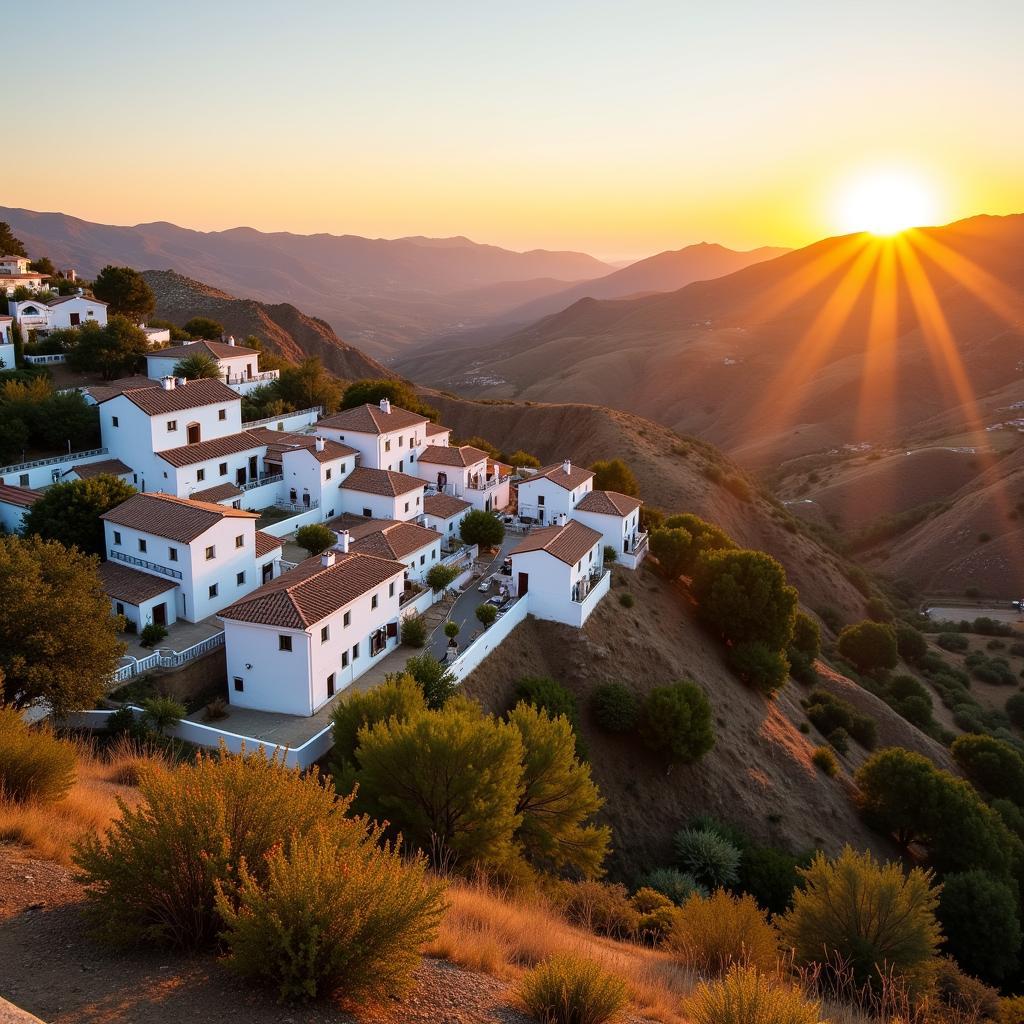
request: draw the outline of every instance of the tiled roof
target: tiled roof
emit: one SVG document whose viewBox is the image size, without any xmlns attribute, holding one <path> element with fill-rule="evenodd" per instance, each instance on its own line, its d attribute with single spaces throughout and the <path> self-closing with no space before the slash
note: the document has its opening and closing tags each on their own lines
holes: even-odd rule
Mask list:
<svg viewBox="0 0 1024 1024">
<path fill-rule="evenodd" d="M 470 507 L 471 503 L 450 495 L 443 494 L 425 495 L 423 502 L 423 509 L 425 514 L 445 519 L 450 518 Z"/>
<path fill-rule="evenodd" d="M 568 475 L 565 471 L 563 462 L 558 464 L 542 468 L 520 482 L 520 487 L 542 478 L 546 478 L 568 490 L 573 490 L 578 486 L 595 476 L 592 471 L 570 464 L 570 470 Z"/>
<path fill-rule="evenodd" d="M 191 500 L 212 503 L 217 503 L 238 497 L 244 492 L 233 483 L 225 482 L 203 489 L 192 492 L 189 496 Z"/>
<path fill-rule="evenodd" d="M 512 550 L 512 555 L 534 551 L 545 551 L 567 564 L 575 564 L 602 539 L 603 534 L 571 519 L 565 526 L 555 526 L 534 530 Z"/>
<path fill-rule="evenodd" d="M 264 585 L 220 612 L 222 618 L 284 628 L 305 629 L 346 606 L 365 594 L 406 571 L 401 562 L 360 553 L 349 552 L 348 554 L 336 553 L 333 566 L 324 567 L 319 555 L 305 560 L 296 567 Z"/>
<path fill-rule="evenodd" d="M 258 529 L 255 533 L 255 554 L 258 559 L 275 550 L 279 550 L 283 547 L 283 543 L 279 538 Z"/>
<path fill-rule="evenodd" d="M 99 565 L 98 570 L 104 591 L 112 599 L 135 605 L 175 589 L 177 584 L 167 578 L 144 572 L 113 562 L 104 562 Z"/>
<path fill-rule="evenodd" d="M 216 458 L 220 458 L 246 451 L 264 448 L 264 443 L 253 437 L 250 431 L 241 432 L 156 452 L 157 456 L 177 468 L 193 465 Z"/>
<path fill-rule="evenodd" d="M 626 517 L 640 507 L 643 503 L 640 499 L 617 492 L 604 490 L 593 490 L 581 499 L 575 506 L 577 510 L 621 517 Z"/>
<path fill-rule="evenodd" d="M 360 553 L 375 555 L 384 558 L 403 559 L 414 552 L 434 543 L 441 539 L 441 534 L 434 530 L 426 528 L 410 522 L 391 522 L 354 540 L 350 549 Z"/>
<path fill-rule="evenodd" d="M 428 421 L 425 428 L 425 432 L 427 437 L 443 434 L 450 434 L 452 429 L 452 428 L 443 426 L 443 425 Z"/>
<path fill-rule="evenodd" d="M 90 387 L 86 389 L 88 393 L 96 402 L 100 403 L 134 389 L 139 388 L 150 388 L 159 385 L 159 381 L 140 375 L 134 375 L 129 377 L 119 379 Z"/>
<path fill-rule="evenodd" d="M 47 305 L 51 307 L 59 305 L 74 300 L 80 300 L 92 304 L 107 307 L 107 303 L 92 296 L 72 294 L 55 298 L 48 301 Z"/>
<path fill-rule="evenodd" d="M 72 466 L 69 472 L 73 472 L 81 479 L 88 479 L 104 475 L 122 476 L 134 471 L 119 459 L 108 459 L 92 463 L 85 463 Z"/>
<path fill-rule="evenodd" d="M 42 492 L 35 490 L 14 485 L 5 484 L 0 480 L 0 503 L 25 507 L 30 507 L 36 500 L 42 496 Z"/>
<path fill-rule="evenodd" d="M 357 467 L 346 478 L 340 485 L 341 489 L 352 490 L 359 492 L 392 497 L 408 493 L 416 489 L 425 487 L 425 481 L 405 474 L 387 470 Z"/>
<path fill-rule="evenodd" d="M 113 509 L 101 515 L 102 519 L 121 526 L 184 543 L 190 542 L 201 535 L 225 517 L 254 520 L 260 516 L 256 513 L 215 504 L 177 497 L 157 492 L 148 492 L 134 495 Z"/>
<path fill-rule="evenodd" d="M 385 413 L 378 405 L 366 404 L 349 409 L 343 410 L 318 422 L 318 425 L 343 430 L 348 430 L 359 433 L 380 434 L 418 425 L 428 421 L 426 417 L 392 405 L 389 413 Z"/>
<path fill-rule="evenodd" d="M 419 456 L 419 461 L 434 464 L 458 467 L 467 467 L 489 458 L 487 453 L 473 446 L 465 445 L 460 447 L 436 445 L 428 445 Z"/>
<path fill-rule="evenodd" d="M 238 345 L 231 345 L 218 341 L 200 340 L 185 344 L 178 345 L 152 351 L 148 354 L 148 358 L 166 358 L 183 359 L 198 355 L 204 355 L 216 360 L 238 356 L 258 355 L 258 351 L 252 348 Z"/>
<path fill-rule="evenodd" d="M 169 389 L 164 388 L 161 383 L 150 387 L 141 387 L 123 392 L 125 397 L 149 415 L 183 411 L 189 409 L 230 402 L 240 402 L 240 396 L 219 379 L 204 378 L 180 383 Z M 106 397 L 96 401 L 107 401 Z"/>
<path fill-rule="evenodd" d="M 306 435 L 277 432 L 285 440 L 276 440 L 268 443 L 267 458 L 273 461 L 280 461 L 280 457 L 289 451 L 304 449 L 308 451 L 320 463 L 328 463 L 344 457 L 359 454 L 352 446 L 325 438 L 323 451 L 317 451 L 316 446 L 317 438 L 313 435 Z"/>
</svg>

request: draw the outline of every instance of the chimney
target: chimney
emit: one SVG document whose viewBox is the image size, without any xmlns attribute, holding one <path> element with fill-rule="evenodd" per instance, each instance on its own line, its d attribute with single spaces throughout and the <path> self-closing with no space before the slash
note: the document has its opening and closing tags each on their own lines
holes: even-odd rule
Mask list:
<svg viewBox="0 0 1024 1024">
<path fill-rule="evenodd" d="M 334 550 L 328 549 L 321 553 L 321 563 L 322 567 L 327 568 L 333 566 L 335 563 L 336 555 Z"/>
<path fill-rule="evenodd" d="M 227 344 L 230 346 L 235 346 L 236 342 L 234 336 L 229 336 L 227 340 Z"/>
<path fill-rule="evenodd" d="M 174 390 L 177 382 L 173 376 L 166 376 L 162 378 L 162 385 L 163 389 L 169 391 Z"/>
<path fill-rule="evenodd" d="M 183 377 L 179 377 L 177 380 L 177 385 L 181 387 L 185 387 L 188 382 L 187 378 Z"/>
<path fill-rule="evenodd" d="M 345 554 L 349 553 L 350 534 L 347 530 L 336 532 L 336 542 L 334 546 L 335 550 L 341 553 Z"/>
<path fill-rule="evenodd" d="M 563 527 L 567 525 L 568 518 L 565 513 L 559 513 L 557 517 L 557 524 L 559 527 Z"/>
<path fill-rule="evenodd" d="M 391 410 L 391 407 L 389 399 L 385 397 L 386 398 L 381 398 L 379 405 L 381 411 L 386 414 L 390 414 Z"/>
<path fill-rule="evenodd" d="M 572 467 L 570 459 L 565 459 L 562 466 L 563 472 L 567 476 L 571 474 Z"/>
<path fill-rule="evenodd" d="M 315 448 L 317 452 L 323 452 L 325 449 L 325 439 L 321 436 L 317 436 L 315 439 Z"/>
</svg>

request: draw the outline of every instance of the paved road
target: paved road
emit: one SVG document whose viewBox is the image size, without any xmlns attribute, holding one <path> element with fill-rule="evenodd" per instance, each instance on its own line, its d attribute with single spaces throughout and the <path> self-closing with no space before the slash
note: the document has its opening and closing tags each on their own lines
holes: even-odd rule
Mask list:
<svg viewBox="0 0 1024 1024">
<path fill-rule="evenodd" d="M 498 594 L 496 587 L 487 594 L 480 593 L 477 588 L 481 580 L 471 580 L 467 584 L 467 589 L 457 600 L 450 611 L 449 620 L 457 622 L 460 626 L 459 640 L 460 648 L 464 649 L 480 625 L 475 615 L 476 608 L 491 596 Z M 499 570 L 505 556 L 522 538 L 517 534 L 506 534 L 499 553 L 486 569 L 481 579 Z M 443 621 L 435 630 L 428 643 L 428 650 L 440 660 L 445 656 L 448 640 L 443 632 Z"/>
<path fill-rule="evenodd" d="M 936 605 L 928 607 L 927 612 L 930 618 L 937 621 L 942 620 L 954 621 L 967 620 L 971 621 L 979 617 L 986 617 L 998 621 L 1020 626 L 1024 626 L 1024 617 L 1018 609 L 1004 607 L 989 608 L 977 606 L 950 606 Z"/>
</svg>

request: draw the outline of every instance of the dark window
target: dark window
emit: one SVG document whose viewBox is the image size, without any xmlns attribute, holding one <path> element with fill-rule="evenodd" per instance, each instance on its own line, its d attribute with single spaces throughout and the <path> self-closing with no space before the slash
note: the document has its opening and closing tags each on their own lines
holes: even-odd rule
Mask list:
<svg viewBox="0 0 1024 1024">
<path fill-rule="evenodd" d="M 283 635 L 279 635 L 279 651 L 292 651 L 292 640 L 291 636 Z"/>
<path fill-rule="evenodd" d="M 206 560 L 213 560 L 215 557 L 215 546 L 208 546 L 205 550 L 205 556 Z"/>
<path fill-rule="evenodd" d="M 238 535 L 235 539 L 235 547 L 240 548 L 244 547 L 244 535 Z"/>
<path fill-rule="evenodd" d="M 113 531 L 113 543 L 116 545 L 121 545 L 122 541 L 121 540 L 121 535 L 119 531 Z"/>
<path fill-rule="evenodd" d="M 410 510 L 410 504 L 407 500 L 404 504 L 404 511 L 407 512 Z"/>
<path fill-rule="evenodd" d="M 209 587 L 209 597 L 212 598 L 216 597 L 218 594 L 218 584 L 214 584 Z"/>
<path fill-rule="evenodd" d="M 219 475 L 224 476 L 228 475 L 228 464 L 225 462 L 219 464 Z"/>
<path fill-rule="evenodd" d="M 343 626 L 347 628 L 350 624 L 350 611 L 345 611 L 343 618 Z"/>
<path fill-rule="evenodd" d="M 395 584 L 393 580 L 389 585 L 389 597 L 393 597 L 395 592 Z"/>
<path fill-rule="evenodd" d="M 378 606 L 378 595 L 374 594 L 371 598 L 371 608 L 375 610 Z"/>
<path fill-rule="evenodd" d="M 321 643 L 324 643 L 328 641 L 330 633 L 329 630 L 329 626 L 322 627 L 320 632 L 321 638 Z"/>
<path fill-rule="evenodd" d="M 359 655 L 359 645 L 358 643 L 352 646 L 352 660 L 354 661 L 358 659 Z"/>
<path fill-rule="evenodd" d="M 349 655 L 347 651 L 342 653 L 341 660 L 341 664 L 343 668 L 347 667 L 349 663 Z"/>
<path fill-rule="evenodd" d="M 238 677 L 234 677 L 233 682 L 234 690 L 237 692 L 242 692 L 244 689 L 244 682 L 242 678 Z"/>
<path fill-rule="evenodd" d="M 168 547 L 168 557 L 170 561 L 174 562 L 178 560 L 178 554 L 177 549 L 173 547 Z"/>
<path fill-rule="evenodd" d="M 236 574 L 236 584 L 240 586 L 244 584 L 246 579 L 246 575 L 244 571 Z"/>
<path fill-rule="evenodd" d="M 173 432 L 177 431 L 177 420 L 169 420 L 167 423 L 167 428 L 168 432 Z"/>
<path fill-rule="evenodd" d="M 368 518 L 372 518 L 372 509 L 364 507 L 363 510 L 363 516 Z"/>
<path fill-rule="evenodd" d="M 112 422 L 112 426 L 116 428 L 117 427 L 119 426 L 119 420 L 117 416 L 113 416 L 111 422 Z"/>
<path fill-rule="evenodd" d="M 325 480 L 330 480 L 332 476 L 332 470 L 331 468 L 327 468 L 325 472 Z"/>
<path fill-rule="evenodd" d="M 205 481 L 205 469 L 201 468 L 197 470 L 197 475 L 196 477 L 198 482 Z"/>
<path fill-rule="evenodd" d="M 147 541 L 144 539 L 139 539 L 138 544 L 138 550 L 141 552 L 147 552 Z"/>
<path fill-rule="evenodd" d="M 227 416 L 227 409 L 220 409 L 218 412 L 218 417 L 220 421 L 226 420 Z"/>
<path fill-rule="evenodd" d="M 538 506 L 544 506 L 545 502 L 545 498 L 543 495 L 539 495 L 541 496 L 538 496 Z"/>
<path fill-rule="evenodd" d="M 327 677 L 327 693 L 328 697 L 333 697 L 335 692 L 335 674 L 333 673 Z"/>
<path fill-rule="evenodd" d="M 125 614 L 125 608 L 123 603 L 117 601 L 116 606 L 116 614 L 122 616 Z"/>
</svg>

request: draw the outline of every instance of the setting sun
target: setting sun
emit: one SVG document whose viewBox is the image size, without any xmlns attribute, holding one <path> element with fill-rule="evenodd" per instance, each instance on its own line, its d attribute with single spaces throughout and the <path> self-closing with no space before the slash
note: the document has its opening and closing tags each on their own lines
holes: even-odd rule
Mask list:
<svg viewBox="0 0 1024 1024">
<path fill-rule="evenodd" d="M 873 173 L 851 182 L 841 195 L 838 205 L 838 220 L 840 228 L 846 232 L 870 232 L 877 235 L 893 235 L 911 227 L 934 223 L 936 216 L 936 205 L 932 187 L 922 178 L 910 172 L 886 170 Z"/>
</svg>

